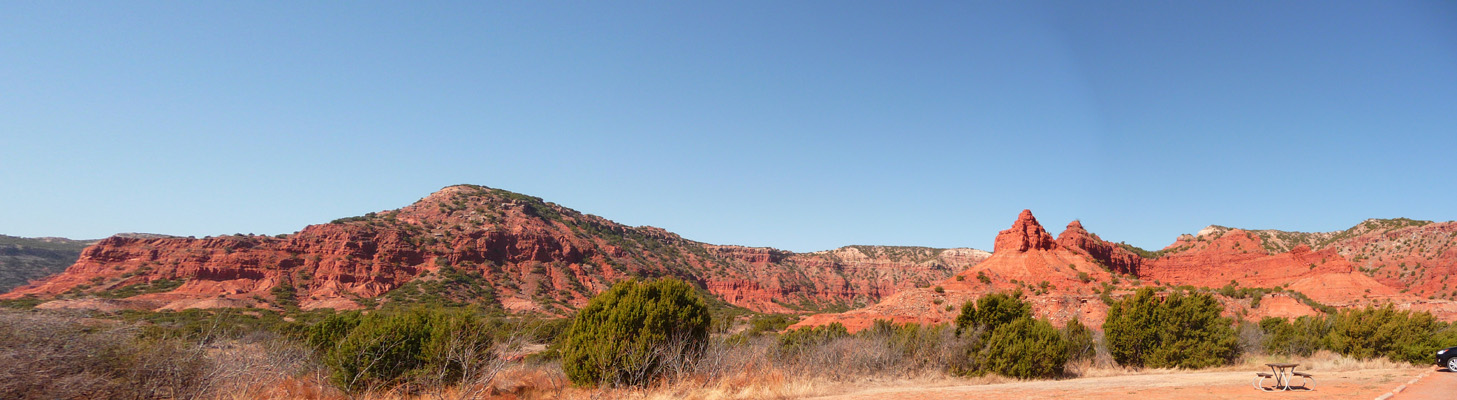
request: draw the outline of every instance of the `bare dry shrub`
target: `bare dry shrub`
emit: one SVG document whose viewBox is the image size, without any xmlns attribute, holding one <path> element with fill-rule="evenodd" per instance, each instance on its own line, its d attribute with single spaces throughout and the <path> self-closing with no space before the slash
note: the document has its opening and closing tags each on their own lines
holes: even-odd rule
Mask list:
<svg viewBox="0 0 1457 400">
<path fill-rule="evenodd" d="M 207 380 L 204 375 L 208 362 L 202 347 L 175 340 L 139 338 L 136 325 L 86 319 L 74 314 L 0 311 L 0 399 L 51 399 L 96 398 L 138 399 L 155 398 L 182 399 L 200 398 L 206 394 Z"/>
<path fill-rule="evenodd" d="M 211 362 L 205 374 L 205 380 L 210 383 L 208 390 L 210 397 L 220 399 L 254 399 L 277 398 L 312 399 L 336 397 L 339 393 L 326 384 L 327 372 L 319 362 L 313 351 L 303 344 L 268 332 L 259 332 L 234 340 L 217 342 L 208 346 L 208 355 Z"/>
<path fill-rule="evenodd" d="M 945 371 L 964 363 L 971 340 L 958 338 L 951 329 L 917 329 L 906 331 L 886 331 L 831 338 L 818 343 L 796 344 L 792 350 L 784 350 L 773 336 L 710 340 L 701 357 L 687 358 L 662 357 L 665 374 L 653 383 L 641 388 L 568 388 L 555 390 L 567 398 L 613 399 L 617 398 L 676 399 L 764 399 L 799 398 L 843 390 L 848 387 L 876 382 L 911 382 L 935 385 L 965 383 L 965 379 L 953 377 Z M 549 374 L 550 370 L 522 366 L 513 368 L 497 383 L 500 393 L 543 393 L 527 384 L 511 387 L 517 375 L 538 376 Z M 662 354 L 681 354 L 669 342 L 661 350 Z"/>
<path fill-rule="evenodd" d="M 460 366 L 460 378 L 453 387 L 444 387 L 445 376 L 434 377 L 431 381 L 434 389 L 427 389 L 426 394 L 433 399 L 475 399 L 484 397 L 497 391 L 494 384 L 502 371 L 511 364 L 511 355 L 518 353 L 520 349 L 526 345 L 530 332 L 515 332 L 503 341 L 494 343 L 490 348 L 482 348 L 475 346 L 460 333 L 448 342 L 443 353 L 447 360 Z"/>
<path fill-rule="evenodd" d="M 503 368 L 490 385 L 490 394 L 509 395 L 521 399 L 534 399 L 559 398 L 570 384 L 559 363 L 553 362 L 546 363 L 532 362 L 514 362 Z"/>
</svg>

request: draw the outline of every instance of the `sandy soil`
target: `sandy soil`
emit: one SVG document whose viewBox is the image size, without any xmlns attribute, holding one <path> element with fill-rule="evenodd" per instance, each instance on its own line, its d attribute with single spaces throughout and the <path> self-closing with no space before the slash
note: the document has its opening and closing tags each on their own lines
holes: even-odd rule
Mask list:
<svg viewBox="0 0 1457 400">
<path fill-rule="evenodd" d="M 1267 393 L 1259 391 L 1252 386 L 1255 371 L 1238 371 L 1171 373 L 1071 379 L 1055 381 L 1034 381 L 979 385 L 932 387 L 916 387 L 910 386 L 865 388 L 842 394 L 816 398 L 830 400 L 877 399 L 891 398 L 912 400 L 927 399 L 1083 399 L 1106 400 L 1151 399 L 1235 399 L 1270 398 L 1273 394 L 1283 398 L 1335 399 L 1372 399 L 1431 369 L 1431 367 L 1409 367 L 1411 368 L 1372 369 L 1332 372 L 1311 371 L 1318 381 L 1314 391 L 1302 392 Z M 1423 383 L 1439 377 L 1457 380 L 1457 374 L 1447 373 L 1428 377 Z M 1412 397 L 1419 400 L 1425 397 Z"/>
<path fill-rule="evenodd" d="M 1394 396 L 1391 400 L 1446 400 L 1457 398 L 1457 374 L 1444 368 L 1431 367 L 1434 372 Z"/>
</svg>

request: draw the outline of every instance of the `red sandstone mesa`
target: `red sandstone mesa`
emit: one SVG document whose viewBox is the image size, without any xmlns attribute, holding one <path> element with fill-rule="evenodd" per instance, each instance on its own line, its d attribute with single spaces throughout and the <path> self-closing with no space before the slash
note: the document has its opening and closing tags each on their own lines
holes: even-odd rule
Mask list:
<svg viewBox="0 0 1457 400">
<path fill-rule="evenodd" d="M 1390 303 L 1404 309 L 1427 310 L 1448 321 L 1457 317 L 1457 282 L 1446 281 L 1457 272 L 1457 222 L 1436 223 L 1406 220 L 1370 220 L 1345 231 L 1322 233 L 1241 230 L 1214 226 L 1180 239 L 1157 253 L 1105 241 L 1074 220 L 1054 239 L 1027 209 L 995 238 L 995 254 L 978 250 L 858 245 L 812 253 L 699 243 L 655 227 L 630 227 L 524 195 L 476 186 L 447 186 L 407 207 L 309 226 L 294 234 L 277 236 L 234 235 L 198 239 L 169 237 L 112 237 L 90 246 L 67 271 L 0 296 L 9 299 L 32 296 L 53 301 L 41 307 L 168 309 L 283 306 L 275 292 L 291 287 L 301 308 L 361 308 L 391 301 L 395 291 L 452 279 L 452 271 L 478 274 L 478 284 L 490 295 L 445 293 L 462 302 L 495 302 L 508 311 L 564 315 L 616 282 L 634 277 L 672 276 L 689 281 L 723 302 L 761 312 L 791 312 L 830 308 L 852 308 L 847 313 L 815 315 L 802 323 L 810 325 L 840 321 L 857 330 L 880 318 L 906 322 L 946 323 L 953 319 L 961 303 L 995 291 L 1022 291 L 1039 314 L 1060 323 L 1075 318 L 1097 327 L 1106 311 L 1103 294 L 1116 299 L 1144 286 L 1252 287 L 1289 289 L 1329 306 L 1348 307 Z M 1258 308 L 1250 300 L 1220 297 L 1230 315 L 1240 311 L 1247 318 L 1306 315 L 1317 312 L 1290 293 L 1269 294 Z"/>
<path fill-rule="evenodd" d="M 757 311 L 788 312 L 795 308 L 870 304 L 907 287 L 943 279 L 984 259 L 989 253 L 971 249 L 938 249 L 907 247 L 854 246 L 830 251 L 801 254 L 767 248 L 711 245 L 688 240 L 659 228 L 625 226 L 524 195 L 476 186 L 463 185 L 444 188 L 405 208 L 309 226 L 289 236 L 222 236 L 199 239 L 111 237 L 88 248 L 67 271 L 0 296 L 11 299 L 27 296 L 87 298 L 92 294 L 118 293 L 118 289 L 155 287 L 159 283 L 183 281 L 178 288 L 105 302 L 111 307 L 162 308 L 277 306 L 274 288 L 292 287 L 302 308 L 357 308 L 389 298 L 381 296 L 410 283 L 442 280 L 442 268 L 478 273 L 502 307 L 515 312 L 566 313 L 615 282 L 633 277 L 673 276 L 692 282 L 728 303 Z M 81 306 L 98 303 L 62 300 L 51 307 Z"/>
</svg>

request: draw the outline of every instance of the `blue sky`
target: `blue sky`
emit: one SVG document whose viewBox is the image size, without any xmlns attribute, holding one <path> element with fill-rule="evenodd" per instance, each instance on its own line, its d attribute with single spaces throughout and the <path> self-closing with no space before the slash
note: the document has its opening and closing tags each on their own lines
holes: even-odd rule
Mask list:
<svg viewBox="0 0 1457 400">
<path fill-rule="evenodd" d="M 1027 207 L 1055 234 L 1075 217 L 1104 238 L 1156 249 L 1209 224 L 1308 231 L 1341 230 L 1369 217 L 1457 220 L 1457 6 L 1450 2 L 793 2 L 473 2 L 420 4 L 395 2 L 0 2 L 0 190 L 0 234 L 97 238 L 124 231 L 193 235 L 293 232 L 308 224 L 404 206 L 445 185 L 471 183 L 521 192 L 627 224 L 660 226 L 694 240 L 811 251 L 858 243 L 990 248 L 993 237 Z"/>
</svg>

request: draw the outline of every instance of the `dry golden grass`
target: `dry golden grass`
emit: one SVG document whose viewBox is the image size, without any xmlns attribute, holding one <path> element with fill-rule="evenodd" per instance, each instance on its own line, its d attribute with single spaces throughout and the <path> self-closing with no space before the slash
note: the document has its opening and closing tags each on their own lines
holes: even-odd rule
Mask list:
<svg viewBox="0 0 1457 400">
<path fill-rule="evenodd" d="M 1237 371 L 1258 371 L 1269 368 L 1264 364 L 1271 363 L 1299 363 L 1298 371 L 1341 372 L 1345 371 L 1411 368 L 1412 364 L 1391 361 L 1385 358 L 1361 359 L 1352 358 L 1322 349 L 1308 357 L 1290 356 L 1278 356 L 1259 354 L 1246 354 L 1230 365 L 1196 370 L 1206 372 Z M 1138 369 L 1121 367 L 1110 362 L 1104 363 L 1081 362 L 1069 366 L 1075 377 L 1106 377 L 1115 376 L 1173 374 L 1190 372 L 1192 370 L 1169 368 L 1153 368 Z"/>
<path fill-rule="evenodd" d="M 655 400 L 678 399 L 701 400 L 772 400 L 841 395 L 876 388 L 929 388 L 1014 383 L 1020 380 L 1000 376 L 960 377 L 941 372 L 924 370 L 894 375 L 827 376 L 789 373 L 777 367 L 743 369 L 714 377 L 701 374 L 692 374 L 645 388 L 584 388 L 572 386 L 558 364 L 517 362 L 501 371 L 485 390 L 463 390 L 459 388 L 427 388 L 411 392 L 406 388 L 358 395 L 351 398 L 362 400 L 420 400 L 482 398 L 468 393 L 484 393 L 486 399 L 537 400 L 546 399 L 589 400 Z M 1134 369 L 1117 367 L 1107 360 L 1077 362 L 1069 365 L 1070 375 L 1062 379 L 1073 381 L 1084 378 L 1148 375 L 1162 375 L 1230 371 L 1256 371 L 1265 368 L 1264 363 L 1289 362 L 1301 364 L 1300 370 L 1334 372 L 1412 368 L 1410 364 L 1392 362 L 1383 358 L 1360 360 L 1325 351 L 1306 357 L 1286 357 L 1262 355 L 1246 355 L 1232 365 L 1198 370 L 1166 369 Z M 351 399 L 313 377 L 281 379 L 258 387 L 246 388 L 218 398 L 229 400 L 284 398 L 297 399 Z"/>
<path fill-rule="evenodd" d="M 254 400 L 277 399 L 323 400 L 342 399 L 343 395 L 323 382 L 306 378 L 288 378 L 270 382 L 266 384 L 258 383 L 239 388 L 235 391 L 218 393 L 214 398 L 220 400 Z"/>
</svg>

